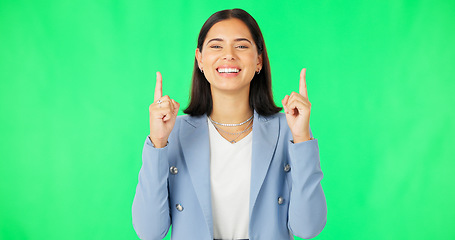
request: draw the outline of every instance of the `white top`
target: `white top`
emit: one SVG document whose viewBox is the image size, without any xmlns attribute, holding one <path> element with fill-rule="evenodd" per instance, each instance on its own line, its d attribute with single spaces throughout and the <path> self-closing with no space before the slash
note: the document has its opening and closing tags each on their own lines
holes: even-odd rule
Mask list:
<svg viewBox="0 0 455 240">
<path fill-rule="evenodd" d="M 252 141 L 252 131 L 245 137 L 236 143 L 232 144 L 222 137 L 212 124 L 208 119 L 210 143 L 210 156 L 211 162 L 210 167 L 211 195 L 214 239 L 248 239 L 249 215 L 249 203 L 250 189 L 251 167 Z"/>
</svg>

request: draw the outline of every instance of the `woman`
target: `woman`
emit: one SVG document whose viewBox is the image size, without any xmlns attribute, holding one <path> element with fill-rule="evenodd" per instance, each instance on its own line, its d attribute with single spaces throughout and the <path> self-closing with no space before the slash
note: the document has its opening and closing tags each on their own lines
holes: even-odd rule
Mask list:
<svg viewBox="0 0 455 240">
<path fill-rule="evenodd" d="M 308 99 L 305 80 L 305 68 L 300 74 L 300 93 L 294 92 L 281 100 L 286 114 L 278 113 L 281 109 L 274 104 L 272 95 L 270 67 L 262 34 L 255 20 L 245 11 L 238 9 L 216 12 L 203 25 L 198 38 L 190 104 L 184 112 L 189 115 L 176 117 L 180 105 L 168 96 L 162 96 L 162 76 L 157 72 L 157 78 L 154 103 L 150 105 L 150 134 L 147 138 L 143 150 L 143 162 L 133 204 L 133 226 L 141 239 L 163 239 L 172 223 L 171 239 L 236 239 L 267 240 L 293 239 L 293 235 L 305 238 L 312 238 L 321 232 L 326 222 L 326 201 L 320 182 L 323 176 L 320 167 L 317 140 L 312 138 L 309 126 L 310 106 Z"/>
</svg>

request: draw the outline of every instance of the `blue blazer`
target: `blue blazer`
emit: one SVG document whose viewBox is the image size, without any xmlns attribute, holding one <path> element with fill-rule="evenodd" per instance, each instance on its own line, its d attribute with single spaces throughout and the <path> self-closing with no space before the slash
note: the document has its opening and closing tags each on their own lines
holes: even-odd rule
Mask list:
<svg viewBox="0 0 455 240">
<path fill-rule="evenodd" d="M 193 117 L 186 115 L 178 117 L 165 148 L 155 149 L 148 136 L 143 147 L 142 164 L 132 208 L 133 226 L 140 239 L 164 239 L 172 223 L 171 240 L 214 240 L 213 229 L 210 178 L 210 152 L 207 116 Z M 284 114 L 280 113 L 267 117 L 259 115 L 255 112 L 253 127 L 251 174 L 249 208 L 249 240 L 282 240 L 294 239 L 294 235 L 304 238 L 312 238 L 319 234 L 325 226 L 327 211 L 325 197 L 320 182 L 323 176 L 320 166 L 318 143 L 316 139 L 295 144 L 291 142 L 292 136 Z"/>
</svg>

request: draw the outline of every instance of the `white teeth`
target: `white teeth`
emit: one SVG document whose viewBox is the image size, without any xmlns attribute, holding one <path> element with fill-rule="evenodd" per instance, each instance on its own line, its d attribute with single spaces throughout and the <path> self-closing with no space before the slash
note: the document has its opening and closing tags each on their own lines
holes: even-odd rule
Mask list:
<svg viewBox="0 0 455 240">
<path fill-rule="evenodd" d="M 219 68 L 218 71 L 220 73 L 236 73 L 240 71 L 239 69 L 235 68 Z"/>
</svg>

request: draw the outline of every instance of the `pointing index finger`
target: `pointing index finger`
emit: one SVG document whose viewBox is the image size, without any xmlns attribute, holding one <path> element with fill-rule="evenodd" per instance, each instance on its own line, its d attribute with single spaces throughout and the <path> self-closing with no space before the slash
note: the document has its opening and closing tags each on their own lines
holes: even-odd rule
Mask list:
<svg viewBox="0 0 455 240">
<path fill-rule="evenodd" d="M 307 88 L 306 83 L 306 78 L 305 80 L 306 74 L 306 68 L 303 68 L 301 71 L 300 76 L 299 93 L 306 98 L 308 98 Z"/>
<path fill-rule="evenodd" d="M 154 100 L 155 102 L 162 97 L 162 76 L 160 72 L 157 72 L 156 75 L 156 83 L 154 96 Z"/>
</svg>

